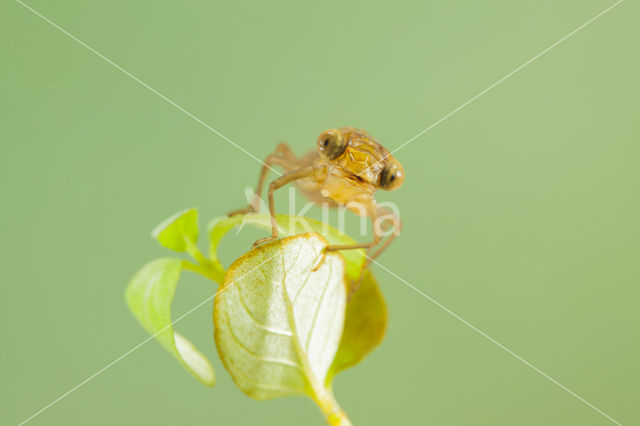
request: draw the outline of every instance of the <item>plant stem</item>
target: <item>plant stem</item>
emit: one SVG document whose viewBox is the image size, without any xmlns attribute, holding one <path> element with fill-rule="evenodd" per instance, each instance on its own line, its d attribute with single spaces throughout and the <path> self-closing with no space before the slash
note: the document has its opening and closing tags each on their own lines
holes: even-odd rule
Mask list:
<svg viewBox="0 0 640 426">
<path fill-rule="evenodd" d="M 352 424 L 336 400 L 331 391 L 322 389 L 320 395 L 317 391 L 315 400 L 322 411 L 327 421 L 330 426 L 352 426 Z"/>
<path fill-rule="evenodd" d="M 204 256 L 196 245 L 192 242 L 185 236 L 184 239 L 187 248 L 187 252 L 191 255 L 193 259 L 203 265 L 211 264 L 211 261 Z"/>
<path fill-rule="evenodd" d="M 219 264 L 215 264 L 203 255 L 197 246 L 185 237 L 186 247 L 187 245 L 187 251 L 193 259 L 197 261 L 199 265 L 195 265 L 187 261 L 183 264 L 185 268 L 199 273 L 221 284 L 224 276 L 224 271 L 220 268 Z"/>
<path fill-rule="evenodd" d="M 205 277 L 210 279 L 221 284 L 223 280 L 223 276 L 216 269 L 207 267 L 208 265 L 194 264 L 185 259 L 182 264 L 183 268 L 189 270 L 199 273 Z"/>
</svg>

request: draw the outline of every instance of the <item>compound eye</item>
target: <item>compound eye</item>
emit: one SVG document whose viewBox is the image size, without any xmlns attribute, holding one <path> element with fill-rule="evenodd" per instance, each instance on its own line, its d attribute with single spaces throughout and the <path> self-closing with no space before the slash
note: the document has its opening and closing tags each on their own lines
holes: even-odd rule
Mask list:
<svg viewBox="0 0 640 426">
<path fill-rule="evenodd" d="M 394 159 L 387 164 L 386 164 L 380 174 L 380 178 L 379 185 L 381 189 L 390 191 L 399 188 L 402 184 L 404 180 L 404 172 L 402 166 Z"/>
<path fill-rule="evenodd" d="M 318 150 L 327 160 L 334 160 L 344 153 L 347 144 L 341 132 L 330 130 L 322 133 L 318 139 Z"/>
</svg>

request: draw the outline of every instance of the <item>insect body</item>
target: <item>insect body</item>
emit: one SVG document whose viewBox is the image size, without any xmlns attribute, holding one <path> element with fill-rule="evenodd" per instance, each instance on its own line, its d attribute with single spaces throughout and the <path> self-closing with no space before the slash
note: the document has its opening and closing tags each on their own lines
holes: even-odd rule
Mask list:
<svg viewBox="0 0 640 426">
<path fill-rule="evenodd" d="M 361 248 L 372 249 L 381 242 L 382 234 L 386 229 L 394 231 L 376 251 L 369 253 L 370 258 L 374 258 L 388 246 L 401 228 L 399 219 L 387 209 L 378 205 L 374 197 L 377 190 L 396 190 L 404 180 L 404 171 L 400 163 L 382 146 L 364 131 L 348 127 L 323 131 L 317 139 L 317 149 L 298 159 L 286 144 L 280 143 L 275 152 L 266 158 L 260 174 L 255 201 L 246 208 L 233 212 L 229 215 L 254 212 L 271 164 L 280 166 L 287 172 L 270 183 L 268 191 L 269 206 L 272 226 L 272 236 L 255 241 L 255 245 L 278 238 L 278 228 L 275 218 L 273 191 L 289 183 L 294 181 L 306 197 L 318 204 L 328 203 L 332 207 L 344 206 L 362 216 L 370 217 L 374 224 L 373 241 L 366 243 L 343 246 L 329 246 L 327 250 L 343 250 Z M 378 226 L 377 222 L 378 218 L 385 218 Z"/>
</svg>

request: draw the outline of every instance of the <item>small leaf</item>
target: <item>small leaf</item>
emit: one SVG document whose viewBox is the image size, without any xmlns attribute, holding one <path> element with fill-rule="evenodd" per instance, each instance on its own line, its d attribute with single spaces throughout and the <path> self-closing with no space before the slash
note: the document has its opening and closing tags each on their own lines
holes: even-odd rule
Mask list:
<svg viewBox="0 0 640 426">
<path fill-rule="evenodd" d="M 386 330 L 388 317 L 386 305 L 383 296 L 375 279 L 369 270 L 364 270 L 362 277 L 362 281 L 358 289 L 353 294 L 347 305 L 344 328 L 340 344 L 327 378 L 327 384 L 330 384 L 334 376 L 338 373 L 357 364 L 383 341 Z"/>
<path fill-rule="evenodd" d="M 211 260 L 218 269 L 225 270 L 221 263 L 218 256 L 218 247 L 221 240 L 229 231 L 242 222 L 244 216 L 240 215 L 235 215 L 235 216 L 215 218 L 208 224 L 209 236 L 209 256 Z"/>
<path fill-rule="evenodd" d="M 147 331 L 152 335 L 190 371 L 199 381 L 208 386 L 213 386 L 215 379 L 214 372 L 208 360 L 185 338 L 173 330 L 170 309 L 183 264 L 183 260 L 170 258 L 160 258 L 147 263 L 133 278 L 126 289 L 126 298 L 129 308 Z"/>
<path fill-rule="evenodd" d="M 169 249 L 179 252 L 183 252 L 187 251 L 190 243 L 194 246 L 198 238 L 198 214 L 197 209 L 193 208 L 175 214 L 156 227 L 152 232 L 152 236 L 157 239 L 161 245 Z"/>
<path fill-rule="evenodd" d="M 344 280 L 344 261 L 338 254 L 322 251 L 329 244 L 320 235 L 312 233 L 282 239 L 257 247 L 234 262 L 226 274 L 224 287 L 217 294 L 214 306 L 215 340 L 221 359 L 237 385 L 247 394 L 256 399 L 268 399 L 286 395 L 305 394 L 316 400 L 321 406 L 332 397 L 324 385 L 327 374 L 339 344 L 345 315 L 346 291 Z"/>
<path fill-rule="evenodd" d="M 309 218 L 284 215 L 277 215 L 276 219 L 281 236 L 288 236 L 311 232 L 315 232 L 322 235 L 331 245 L 348 245 L 357 243 L 351 237 L 324 223 Z M 210 246 L 210 256 L 213 262 L 221 268 L 223 268 L 218 259 L 217 251 L 220 241 L 228 231 L 237 226 L 249 225 L 271 231 L 271 220 L 268 214 L 252 214 L 248 215 L 239 215 L 215 219 L 209 224 Z M 360 249 L 339 251 L 346 263 L 346 275 L 349 280 L 359 279 L 366 259 L 364 250 Z"/>
</svg>

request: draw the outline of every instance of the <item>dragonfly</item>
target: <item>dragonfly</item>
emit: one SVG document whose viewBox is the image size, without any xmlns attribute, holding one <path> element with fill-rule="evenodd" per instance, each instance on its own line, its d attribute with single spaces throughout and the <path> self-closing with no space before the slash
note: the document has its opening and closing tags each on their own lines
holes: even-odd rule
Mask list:
<svg viewBox="0 0 640 426">
<path fill-rule="evenodd" d="M 317 138 L 316 149 L 298 158 L 286 143 L 280 143 L 274 152 L 266 157 L 261 170 L 254 199 L 247 207 L 228 214 L 231 215 L 256 213 L 268 173 L 272 166 L 281 166 L 286 173 L 270 182 L 268 189 L 268 200 L 272 231 L 271 236 L 257 240 L 253 246 L 277 239 L 279 235 L 274 200 L 274 191 L 292 182 L 296 184 L 306 198 L 317 204 L 327 204 L 331 207 L 349 209 L 360 216 L 370 218 L 373 224 L 373 241 L 348 245 L 329 245 L 326 250 L 333 251 L 356 249 L 368 249 L 369 262 L 377 257 L 388 247 L 398 234 L 401 228 L 401 221 L 394 212 L 376 202 L 375 197 L 376 190 L 392 191 L 398 189 L 403 183 L 405 175 L 402 165 L 387 150 L 365 131 L 349 127 L 324 130 Z M 389 234 L 383 243 L 384 234 Z"/>
</svg>

